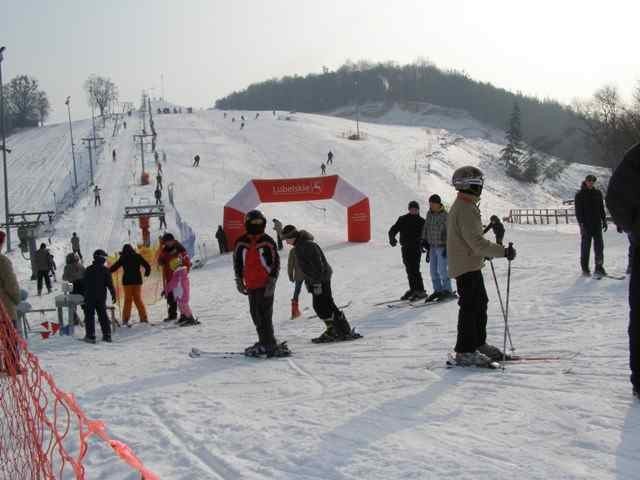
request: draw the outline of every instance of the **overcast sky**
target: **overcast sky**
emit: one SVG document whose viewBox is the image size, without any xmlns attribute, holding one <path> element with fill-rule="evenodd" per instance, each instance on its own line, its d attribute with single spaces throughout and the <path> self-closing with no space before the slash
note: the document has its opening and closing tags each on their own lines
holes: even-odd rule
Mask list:
<svg viewBox="0 0 640 480">
<path fill-rule="evenodd" d="M 0 44 L 7 47 L 2 69 L 4 82 L 22 72 L 36 77 L 52 102 L 51 122 L 66 119 L 65 98 L 71 94 L 74 117 L 87 116 L 88 109 L 82 83 L 92 73 L 110 77 L 119 87 L 121 100 L 139 101 L 141 89 L 154 89 L 151 95 L 160 96 L 163 73 L 166 99 L 186 106 L 209 107 L 219 97 L 257 81 L 297 73 L 321 72 L 323 64 L 334 70 L 347 59 L 392 60 L 405 64 L 423 56 L 443 68 L 463 70 L 478 80 L 489 81 L 498 86 L 569 103 L 574 97 L 587 97 L 604 84 L 616 84 L 627 97 L 640 78 L 638 23 L 640 2 L 629 0 L 529 0 L 393 0 L 108 0 L 3 0 L 0 15 Z"/>
</svg>

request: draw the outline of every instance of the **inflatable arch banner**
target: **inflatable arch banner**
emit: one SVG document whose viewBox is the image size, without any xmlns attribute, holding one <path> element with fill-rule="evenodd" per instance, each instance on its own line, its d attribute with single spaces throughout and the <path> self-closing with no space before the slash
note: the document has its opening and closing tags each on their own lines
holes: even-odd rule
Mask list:
<svg viewBox="0 0 640 480">
<path fill-rule="evenodd" d="M 237 238 L 244 234 L 244 217 L 247 212 L 255 208 L 262 203 L 309 201 L 333 199 L 347 208 L 347 239 L 351 242 L 368 242 L 371 237 L 371 227 L 369 199 L 361 192 L 337 175 L 304 178 L 251 180 L 225 205 L 223 227 L 230 246 L 235 245 Z"/>
</svg>

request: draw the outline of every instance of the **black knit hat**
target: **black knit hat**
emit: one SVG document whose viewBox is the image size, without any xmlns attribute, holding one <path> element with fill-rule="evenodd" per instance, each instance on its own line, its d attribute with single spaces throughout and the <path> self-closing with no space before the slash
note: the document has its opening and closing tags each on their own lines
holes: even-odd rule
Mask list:
<svg viewBox="0 0 640 480">
<path fill-rule="evenodd" d="M 413 200 L 414 201 L 410 201 L 408 205 L 408 209 L 410 209 L 414 208 L 419 210 L 419 205 L 417 201 Z"/>
<path fill-rule="evenodd" d="M 176 240 L 173 234 L 167 232 L 163 236 L 162 234 L 161 240 L 164 242 Z"/>
<path fill-rule="evenodd" d="M 297 237 L 298 235 L 298 231 L 295 226 L 289 224 L 289 225 L 284 226 L 281 233 L 281 238 L 286 240 L 287 239 L 293 239 Z"/>
<path fill-rule="evenodd" d="M 596 182 L 597 180 L 596 176 L 592 174 L 590 174 L 586 176 L 585 181 L 587 181 Z"/>
<path fill-rule="evenodd" d="M 438 195 L 436 194 L 434 194 L 430 196 L 428 200 L 429 203 L 433 203 L 442 205 L 441 197 Z"/>
</svg>

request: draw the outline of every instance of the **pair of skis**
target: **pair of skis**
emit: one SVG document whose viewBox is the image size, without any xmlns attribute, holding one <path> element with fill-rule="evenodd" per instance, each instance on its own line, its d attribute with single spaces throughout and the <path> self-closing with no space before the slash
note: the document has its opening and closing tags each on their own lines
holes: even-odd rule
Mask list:
<svg viewBox="0 0 640 480">
<path fill-rule="evenodd" d="M 460 365 L 456 363 L 454 354 L 449 353 L 446 363 L 446 368 L 476 368 L 499 369 L 510 364 L 528 363 L 537 362 L 550 362 L 555 361 L 570 360 L 576 357 L 578 354 L 576 353 L 569 355 L 509 355 L 507 360 L 503 361 L 493 361 L 485 365 Z"/>
<path fill-rule="evenodd" d="M 200 357 L 219 358 L 225 359 L 232 358 L 268 358 L 266 355 L 249 355 L 243 351 L 216 351 L 202 350 L 194 347 L 189 351 L 188 356 L 191 358 L 202 358 Z M 286 358 L 286 356 L 275 356 L 270 358 Z M 287 342 L 282 342 L 285 344 Z M 291 355 L 291 352 L 288 353 Z"/>
</svg>

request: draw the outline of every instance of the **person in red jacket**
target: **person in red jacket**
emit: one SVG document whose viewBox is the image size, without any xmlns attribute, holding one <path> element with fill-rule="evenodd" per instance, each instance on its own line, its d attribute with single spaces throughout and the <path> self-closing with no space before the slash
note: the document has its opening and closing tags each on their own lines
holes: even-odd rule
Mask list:
<svg viewBox="0 0 640 480">
<path fill-rule="evenodd" d="M 162 267 L 163 281 L 163 287 L 171 280 L 173 273 L 171 266 L 174 259 L 179 259 L 181 265 L 189 271 L 191 267 L 191 262 L 188 254 L 186 250 L 175 238 L 172 233 L 165 233 L 161 238 L 161 249 L 158 258 L 158 264 Z M 175 298 L 172 293 L 167 293 L 166 298 L 168 306 L 168 316 L 163 320 L 166 322 L 177 320 L 177 303 Z M 174 261 L 173 265 L 178 264 Z"/>
<path fill-rule="evenodd" d="M 251 316 L 258 334 L 258 342 L 244 350 L 247 356 L 286 356 L 291 353 L 285 343 L 278 344 L 274 335 L 272 319 L 275 287 L 280 267 L 280 262 L 277 247 L 272 237 L 264 233 L 266 225 L 266 219 L 260 211 L 252 210 L 245 215 L 245 225 L 246 233 L 236 240 L 233 257 L 236 286 L 240 293 L 248 296 Z"/>
</svg>

